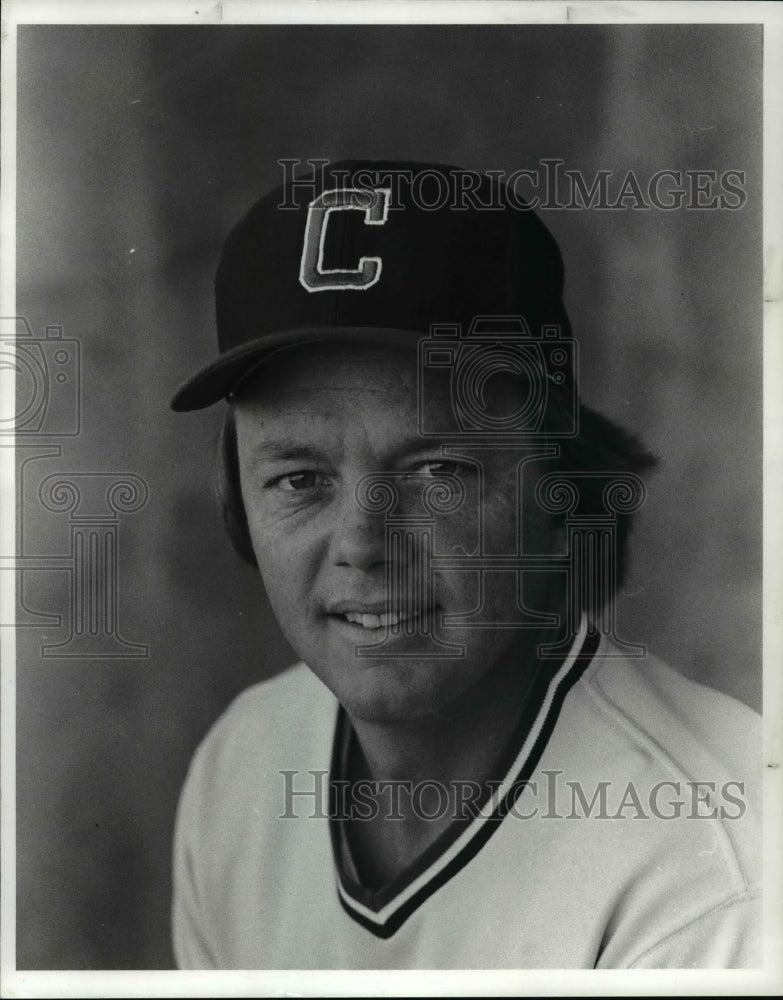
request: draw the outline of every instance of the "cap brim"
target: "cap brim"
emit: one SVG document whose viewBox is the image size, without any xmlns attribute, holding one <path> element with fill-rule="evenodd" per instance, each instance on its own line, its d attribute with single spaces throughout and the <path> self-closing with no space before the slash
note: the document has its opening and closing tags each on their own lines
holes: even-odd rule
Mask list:
<svg viewBox="0 0 783 1000">
<path fill-rule="evenodd" d="M 359 327 L 328 327 L 289 330 L 265 335 L 254 341 L 247 342 L 223 354 L 194 375 L 177 390 L 170 403 L 171 409 L 181 412 L 204 408 L 228 397 L 241 379 L 267 355 L 289 345 L 326 341 L 344 341 L 378 343 L 388 346 L 412 346 L 428 334 L 421 331 Z"/>
</svg>

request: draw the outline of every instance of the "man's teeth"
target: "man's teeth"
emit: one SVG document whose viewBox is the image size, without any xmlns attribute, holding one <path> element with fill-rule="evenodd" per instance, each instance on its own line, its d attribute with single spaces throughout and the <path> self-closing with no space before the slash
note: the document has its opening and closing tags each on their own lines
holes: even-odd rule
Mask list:
<svg viewBox="0 0 783 1000">
<path fill-rule="evenodd" d="M 396 625 L 409 619 L 411 615 L 405 612 L 393 613 L 386 613 L 378 615 L 374 614 L 364 614 L 348 611 L 344 616 L 348 621 L 360 625 L 366 629 L 374 629 Z"/>
</svg>

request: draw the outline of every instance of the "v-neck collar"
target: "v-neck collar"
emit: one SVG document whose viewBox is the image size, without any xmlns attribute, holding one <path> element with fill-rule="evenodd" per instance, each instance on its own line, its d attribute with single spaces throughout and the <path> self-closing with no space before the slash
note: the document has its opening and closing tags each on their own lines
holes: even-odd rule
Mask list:
<svg viewBox="0 0 783 1000">
<path fill-rule="evenodd" d="M 534 770 L 552 734 L 566 694 L 588 666 L 597 649 L 600 636 L 584 619 L 566 658 L 540 670 L 507 752 L 498 767 L 498 779 L 476 803 L 477 815 L 467 823 L 454 821 L 401 873 L 382 887 L 371 889 L 361 884 L 351 858 L 344 827 L 336 808 L 336 789 L 346 773 L 347 753 L 351 731 L 350 723 L 343 708 L 338 709 L 330 772 L 330 797 L 329 822 L 339 899 L 346 912 L 375 936 L 385 938 L 392 936 L 418 907 L 470 862 L 487 842 L 516 801 Z"/>
</svg>

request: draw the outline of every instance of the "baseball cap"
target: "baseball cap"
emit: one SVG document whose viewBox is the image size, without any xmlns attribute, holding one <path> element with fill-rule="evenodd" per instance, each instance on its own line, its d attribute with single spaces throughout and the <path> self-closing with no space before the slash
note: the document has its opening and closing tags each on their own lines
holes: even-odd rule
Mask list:
<svg viewBox="0 0 783 1000">
<path fill-rule="evenodd" d="M 562 296 L 564 272 L 559 247 L 542 221 L 497 178 L 447 165 L 402 161 L 347 160 L 321 167 L 311 178 L 290 179 L 257 202 L 231 231 L 224 245 L 214 283 L 219 354 L 178 389 L 170 405 L 177 411 L 195 410 L 231 396 L 240 381 L 271 352 L 292 344 L 331 339 L 417 343 L 436 324 L 468 329 L 479 316 L 522 316 L 532 333 L 557 326 L 565 337 L 571 332 Z"/>
</svg>

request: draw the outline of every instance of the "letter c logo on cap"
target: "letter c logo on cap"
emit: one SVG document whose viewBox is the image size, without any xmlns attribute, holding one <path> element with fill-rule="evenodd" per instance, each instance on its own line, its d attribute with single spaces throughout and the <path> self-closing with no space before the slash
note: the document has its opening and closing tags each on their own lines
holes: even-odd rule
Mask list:
<svg viewBox="0 0 783 1000">
<path fill-rule="evenodd" d="M 330 213 L 338 211 L 363 211 L 365 225 L 383 225 L 387 220 L 391 194 L 389 189 L 369 189 L 345 188 L 324 191 L 309 204 L 299 276 L 300 283 L 309 292 L 332 290 L 366 290 L 378 282 L 382 269 L 382 259 L 378 257 L 361 257 L 355 269 L 327 269 L 323 267 L 324 248 Z"/>
</svg>

